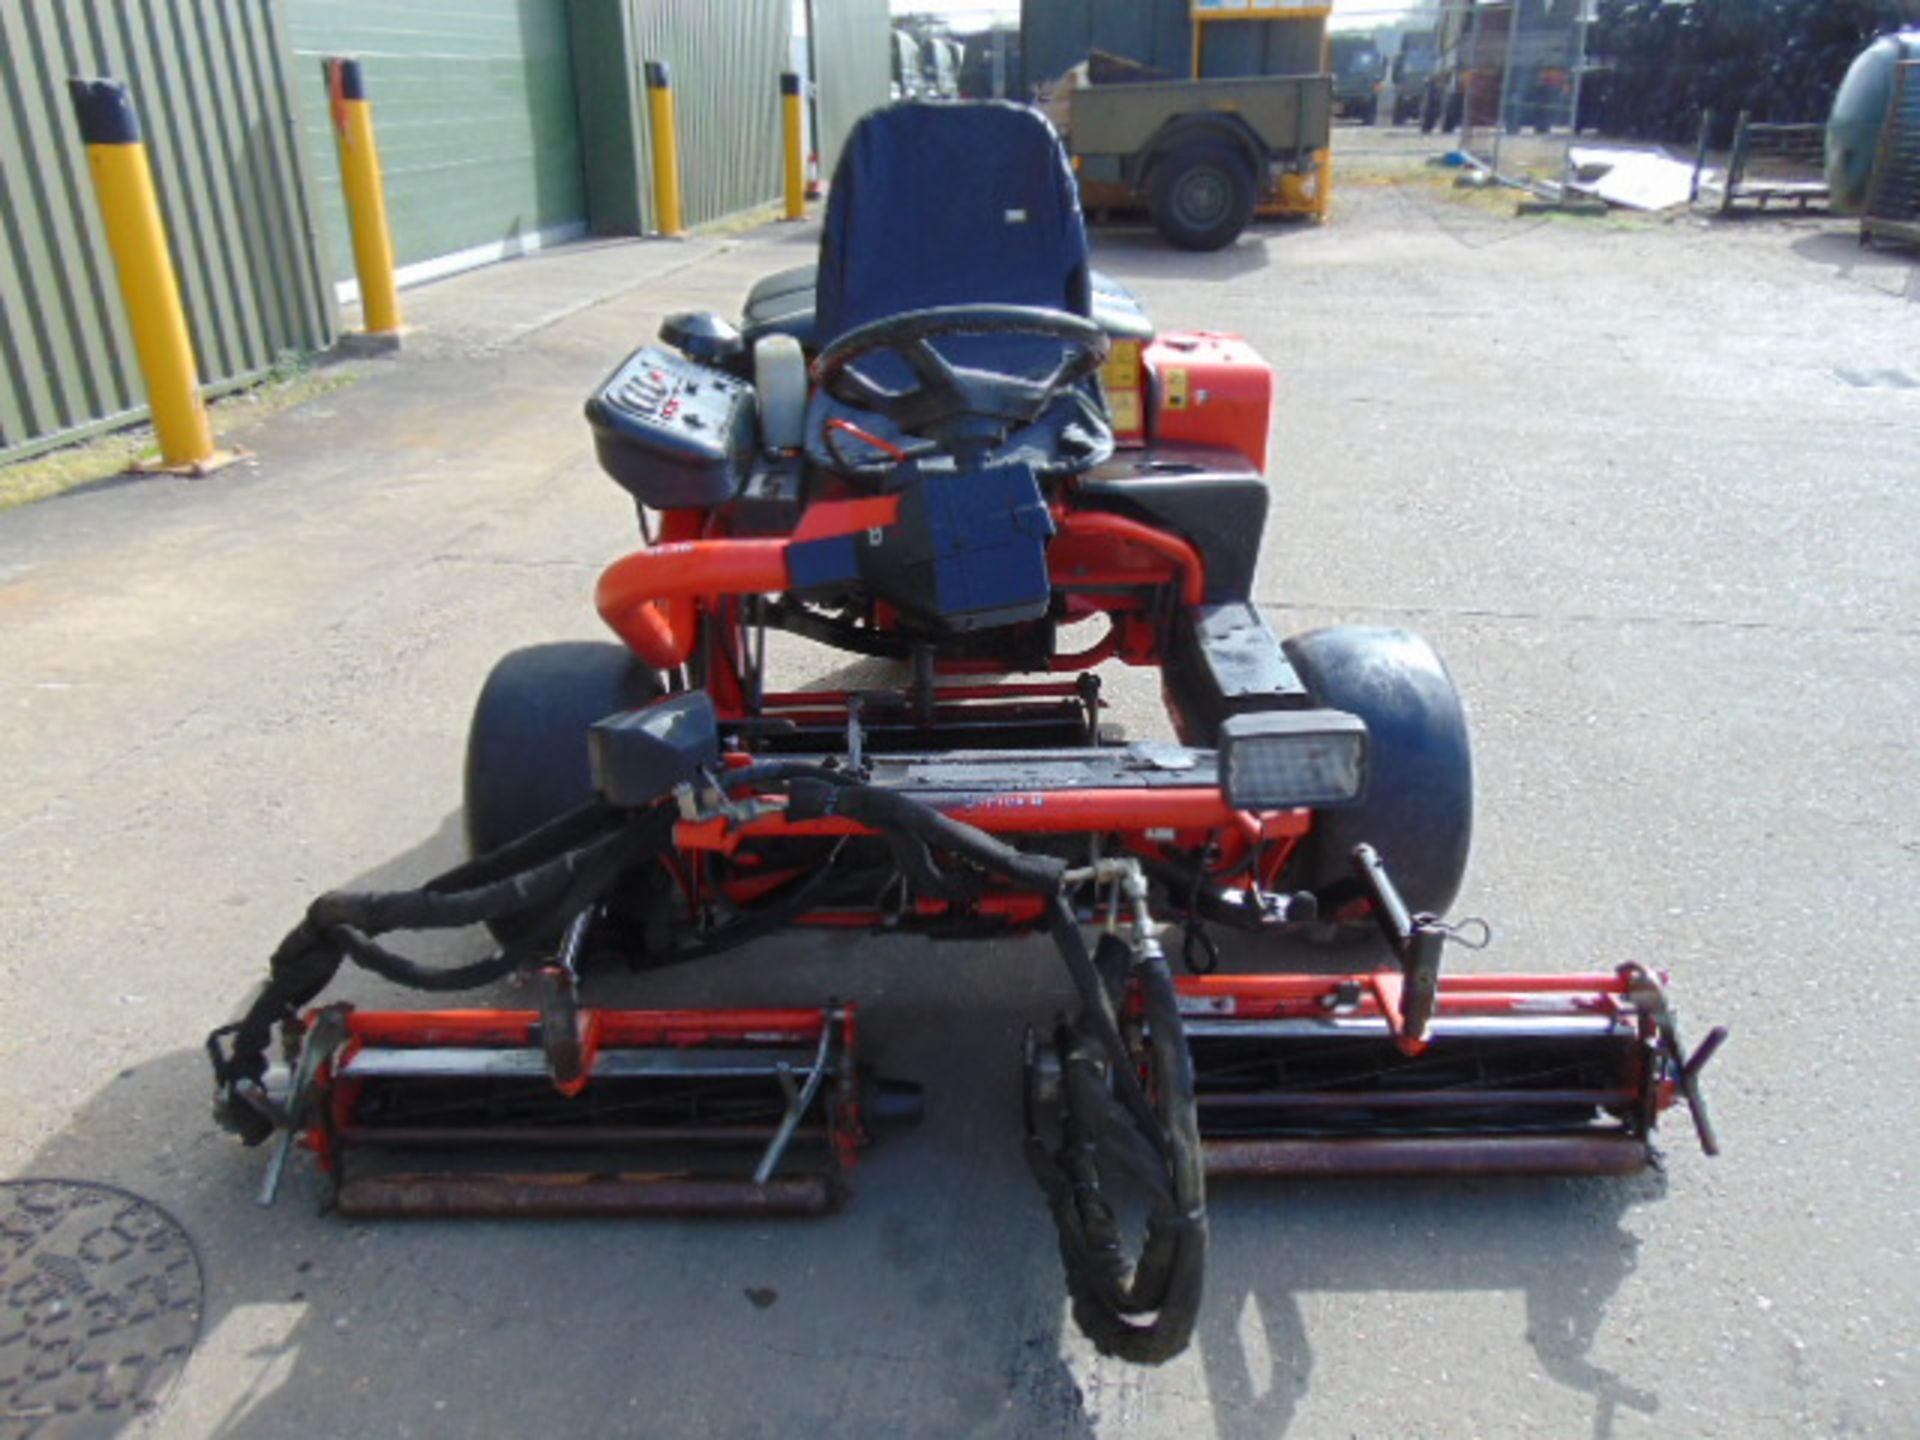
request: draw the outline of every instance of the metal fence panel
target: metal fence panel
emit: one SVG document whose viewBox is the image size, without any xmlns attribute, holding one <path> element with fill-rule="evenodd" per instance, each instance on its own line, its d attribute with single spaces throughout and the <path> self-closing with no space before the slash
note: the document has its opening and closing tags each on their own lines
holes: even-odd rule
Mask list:
<svg viewBox="0 0 1920 1440">
<path fill-rule="evenodd" d="M 1592 0 L 1513 0 L 1509 3 L 1475 6 L 1460 148 L 1503 177 L 1553 193 L 1568 173 L 1569 149 L 1575 138 Z"/>
<path fill-rule="evenodd" d="M 813 0 L 813 53 L 819 72 L 816 82 L 821 177 L 830 175 L 852 126 L 869 110 L 889 103 L 890 17 L 886 0 Z"/>
<path fill-rule="evenodd" d="M 139 415 L 143 394 L 65 85 L 71 75 L 109 75 L 127 82 L 143 128 L 204 385 L 214 386 L 258 375 L 284 354 L 324 348 L 334 338 L 334 306 L 323 285 L 307 174 L 289 104 L 284 5 L 253 0 L 42 0 L 0 9 L 0 242 L 0 459 Z"/>
</svg>

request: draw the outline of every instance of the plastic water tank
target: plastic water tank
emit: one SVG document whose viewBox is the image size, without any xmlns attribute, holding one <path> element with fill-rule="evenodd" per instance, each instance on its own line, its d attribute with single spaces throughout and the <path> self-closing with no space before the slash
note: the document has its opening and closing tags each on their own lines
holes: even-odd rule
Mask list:
<svg viewBox="0 0 1920 1440">
<path fill-rule="evenodd" d="M 1920 29 L 1880 37 L 1854 60 L 1836 93 L 1826 131 L 1825 166 L 1830 192 L 1830 210 L 1837 214 L 1856 214 L 1863 208 L 1879 137 L 1893 92 L 1895 64 L 1904 60 L 1920 60 Z"/>
</svg>

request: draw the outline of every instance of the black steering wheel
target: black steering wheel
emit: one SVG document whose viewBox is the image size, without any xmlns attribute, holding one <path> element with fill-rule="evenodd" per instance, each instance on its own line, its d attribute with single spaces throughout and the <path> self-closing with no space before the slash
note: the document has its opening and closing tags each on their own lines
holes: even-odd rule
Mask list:
<svg viewBox="0 0 1920 1440">
<path fill-rule="evenodd" d="M 815 381 L 834 401 L 882 416 L 904 434 L 932 441 L 937 448 L 965 460 L 971 452 L 986 452 L 1014 431 L 1039 421 L 1052 401 L 1094 372 L 1106 357 L 1110 342 L 1104 329 L 1091 320 L 1052 309 L 1010 305 L 971 305 L 928 308 L 884 317 L 848 332 L 821 351 L 814 364 Z M 1039 377 L 954 364 L 935 347 L 935 340 L 958 336 L 1016 336 L 1055 341 L 1062 356 L 1051 370 Z M 854 368 L 858 361 L 880 354 L 896 354 L 911 373 L 913 383 L 900 390 L 889 389 Z"/>
</svg>

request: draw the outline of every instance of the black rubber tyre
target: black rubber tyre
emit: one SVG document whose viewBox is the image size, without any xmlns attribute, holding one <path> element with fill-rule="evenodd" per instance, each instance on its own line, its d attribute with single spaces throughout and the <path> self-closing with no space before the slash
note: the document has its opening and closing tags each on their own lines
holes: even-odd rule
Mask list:
<svg viewBox="0 0 1920 1440">
<path fill-rule="evenodd" d="M 1156 229 L 1172 246 L 1195 251 L 1215 251 L 1232 243 L 1245 229 L 1252 216 L 1255 200 L 1254 178 L 1245 158 L 1222 142 L 1196 141 L 1180 146 L 1154 167 L 1149 184 L 1149 208 Z"/>
<path fill-rule="evenodd" d="M 482 855 L 593 798 L 586 743 L 588 726 L 607 715 L 646 704 L 663 694 L 659 679 L 622 645 L 598 642 L 570 642 L 534 646 L 509 653 L 494 666 L 477 699 L 470 726 L 465 771 L 465 827 L 470 855 Z"/>
<path fill-rule="evenodd" d="M 1448 671 L 1427 642 L 1406 630 L 1341 625 L 1284 640 L 1283 647 L 1316 703 L 1360 715 L 1369 728 L 1369 785 L 1364 799 L 1357 805 L 1320 811 L 1286 875 L 1290 887 L 1316 889 L 1351 875 L 1350 852 L 1361 841 L 1375 846 L 1410 911 L 1445 914 L 1458 894 L 1470 851 L 1473 805 L 1471 756 L 1465 712 Z"/>
<path fill-rule="evenodd" d="M 464 780 L 464 819 L 469 855 L 480 856 L 587 802 L 593 794 L 586 739 L 588 726 L 607 715 L 647 704 L 664 693 L 658 678 L 623 646 L 599 641 L 544 644 L 511 652 L 495 664 L 477 699 L 470 726 Z M 503 945 L 521 937 L 547 917 L 523 914 L 487 922 L 487 928 Z"/>
</svg>

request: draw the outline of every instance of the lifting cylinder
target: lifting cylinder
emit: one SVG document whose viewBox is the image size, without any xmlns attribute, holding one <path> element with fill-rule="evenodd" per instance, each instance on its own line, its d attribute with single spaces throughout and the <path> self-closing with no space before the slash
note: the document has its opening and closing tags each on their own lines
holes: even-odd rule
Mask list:
<svg viewBox="0 0 1920 1440">
<path fill-rule="evenodd" d="M 124 83 L 108 78 L 73 78 L 69 86 L 152 417 L 163 460 L 155 469 L 192 474 L 208 474 L 234 457 L 215 450 L 208 414 L 197 390 L 197 366 L 139 124 Z"/>
<path fill-rule="evenodd" d="M 792 221 L 804 218 L 806 191 L 804 134 L 801 76 L 794 72 L 784 72 L 780 79 L 784 133 L 784 179 L 785 219 Z"/>
<path fill-rule="evenodd" d="M 359 61 L 331 57 L 323 62 L 335 133 L 361 301 L 364 330 L 368 335 L 396 337 L 402 329 L 382 180 L 368 99 Z"/>
<path fill-rule="evenodd" d="M 673 98 L 669 66 L 663 61 L 646 61 L 645 79 L 648 96 L 654 178 L 657 231 L 663 236 L 676 237 L 684 233 Z"/>
</svg>

